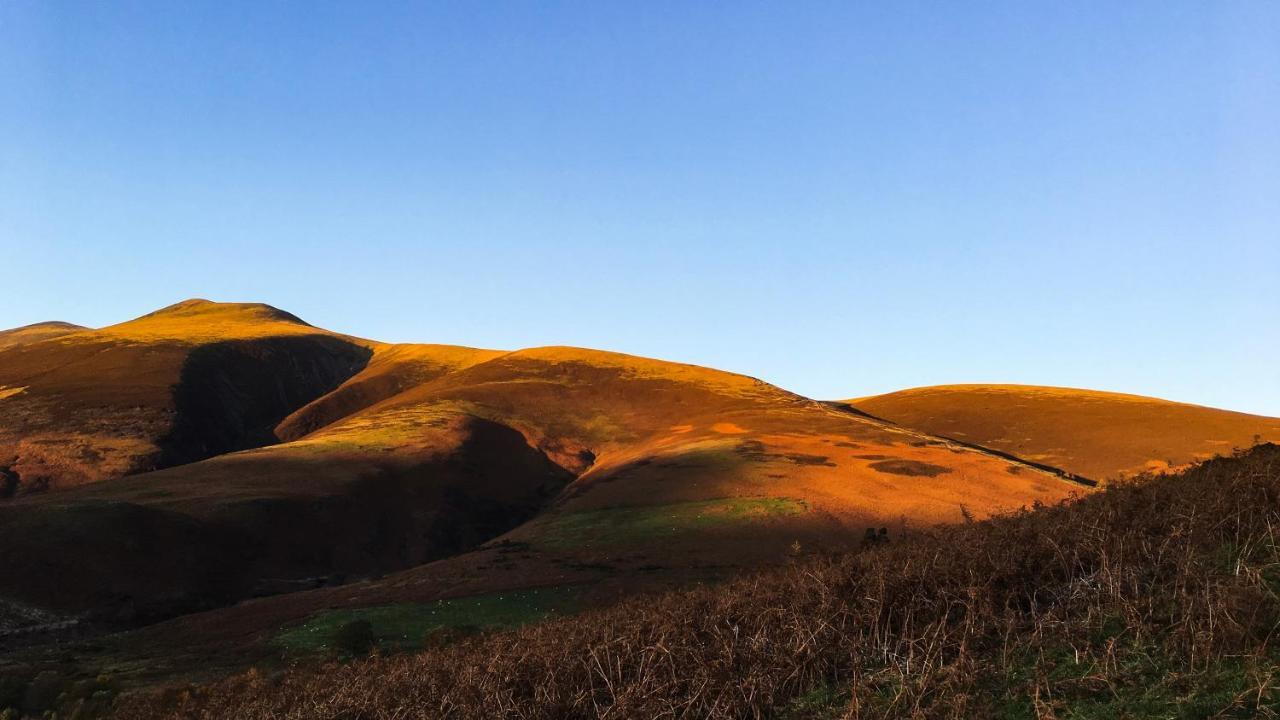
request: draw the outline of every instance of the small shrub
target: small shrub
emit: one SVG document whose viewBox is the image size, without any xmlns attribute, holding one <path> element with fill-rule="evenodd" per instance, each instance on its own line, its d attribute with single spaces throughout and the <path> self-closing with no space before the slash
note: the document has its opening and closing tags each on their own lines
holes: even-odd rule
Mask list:
<svg viewBox="0 0 1280 720">
<path fill-rule="evenodd" d="M 332 646 L 338 654 L 350 657 L 361 657 L 369 654 L 376 645 L 376 638 L 374 634 L 372 624 L 367 620 L 358 619 L 342 624 L 335 632 L 332 641 Z"/>
<path fill-rule="evenodd" d="M 48 670 L 40 673 L 32 680 L 25 693 L 23 701 L 23 709 L 29 714 L 39 714 L 57 707 L 60 695 L 66 690 L 68 683 L 57 671 Z"/>
</svg>

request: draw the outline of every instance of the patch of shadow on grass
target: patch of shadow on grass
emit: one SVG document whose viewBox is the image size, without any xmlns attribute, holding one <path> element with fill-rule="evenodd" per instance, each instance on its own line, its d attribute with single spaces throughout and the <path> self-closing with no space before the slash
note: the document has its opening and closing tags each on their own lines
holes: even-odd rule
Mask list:
<svg viewBox="0 0 1280 720">
<path fill-rule="evenodd" d="M 734 448 L 734 452 L 745 460 L 753 462 L 768 462 L 778 460 L 800 465 L 815 465 L 833 467 L 837 466 L 827 456 L 798 453 L 785 454 L 768 452 L 768 448 L 763 442 L 756 440 L 744 440 Z"/>
<path fill-rule="evenodd" d="M 872 463 L 870 467 L 879 472 L 907 476 L 935 477 L 942 474 L 952 472 L 950 468 L 925 462 L 906 460 L 886 460 Z"/>
</svg>

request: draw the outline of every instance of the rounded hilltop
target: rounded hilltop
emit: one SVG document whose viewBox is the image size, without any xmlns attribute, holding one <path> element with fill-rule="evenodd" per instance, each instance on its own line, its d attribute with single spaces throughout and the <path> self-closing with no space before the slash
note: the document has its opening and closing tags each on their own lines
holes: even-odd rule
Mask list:
<svg viewBox="0 0 1280 720">
<path fill-rule="evenodd" d="M 0 349 L 25 345 L 59 337 L 86 330 L 83 326 L 61 321 L 47 321 L 26 325 L 8 330 L 0 331 Z"/>
<path fill-rule="evenodd" d="M 1253 445 L 1256 439 L 1280 441 L 1280 418 L 1271 418 L 1130 394 L 1061 387 L 1007 384 L 954 384 L 918 388 L 844 401 L 849 405 L 873 416 L 925 432 L 987 447 L 1093 479 L 1100 480 L 1170 469 Z"/>
<path fill-rule="evenodd" d="M 217 337 L 236 338 L 313 333 L 328 333 L 312 326 L 290 313 L 264 303 L 228 303 L 196 298 L 183 301 L 125 322 L 103 328 L 101 332 L 111 335 L 142 339 L 168 338 L 190 340 L 213 339 Z"/>
</svg>

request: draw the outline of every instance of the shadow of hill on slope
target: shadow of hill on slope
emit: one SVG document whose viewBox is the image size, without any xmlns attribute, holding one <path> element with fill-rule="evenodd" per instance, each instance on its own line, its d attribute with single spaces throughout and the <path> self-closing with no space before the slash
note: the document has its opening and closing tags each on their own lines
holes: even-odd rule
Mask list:
<svg viewBox="0 0 1280 720">
<path fill-rule="evenodd" d="M 504 355 L 501 351 L 432 344 L 406 344 L 394 345 L 376 344 L 369 363 L 335 390 L 297 409 L 276 426 L 274 433 L 281 441 L 296 440 L 342 420 L 418 386 L 439 378 L 444 375 Z"/>
<path fill-rule="evenodd" d="M 366 365 L 371 354 L 367 343 L 319 330 L 269 306 L 225 304 L 190 301 L 127 322 L 96 330 L 81 329 L 0 349 L 0 474 L 10 494 L 91 483 L 201 459 L 223 452 L 276 442 L 271 427 L 297 408 L 330 391 Z"/>
<path fill-rule="evenodd" d="M 179 381 L 173 390 L 173 417 L 171 431 L 157 442 L 161 450 L 156 469 L 202 460 L 219 454 L 277 443 L 274 427 L 293 411 L 330 392 L 366 367 L 374 351 L 336 337 L 320 335 L 228 341 L 202 345 L 190 351 L 183 365 Z"/>
<path fill-rule="evenodd" d="M 286 445 L 233 454 L 173 469 L 0 504 L 0 596 L 63 613 L 87 613 L 90 620 L 126 627 L 252 597 L 397 570 L 464 551 L 528 519 L 572 477 L 525 443 L 519 432 L 483 419 L 457 416 L 440 432 L 456 442 L 445 452 L 425 452 L 403 457 L 345 456 L 340 448 L 308 458 Z"/>
</svg>

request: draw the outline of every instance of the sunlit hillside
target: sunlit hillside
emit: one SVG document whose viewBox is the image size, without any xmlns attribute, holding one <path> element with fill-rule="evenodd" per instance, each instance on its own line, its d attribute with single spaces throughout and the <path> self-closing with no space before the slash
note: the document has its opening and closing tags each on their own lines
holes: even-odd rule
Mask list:
<svg viewBox="0 0 1280 720">
<path fill-rule="evenodd" d="M 153 682 L 142 667 L 176 678 L 243 669 L 247 663 L 320 662 L 342 649 L 339 629 L 366 624 L 372 641 L 396 652 L 431 644 L 424 633 L 448 616 L 454 624 L 493 629 L 611 605 L 634 594 L 729 581 L 741 574 L 817 555 L 857 553 L 945 527 L 1059 503 L 1096 492 L 1095 478 L 1189 463 L 1274 430 L 1271 419 L 1107 393 L 1007 386 L 963 386 L 919 390 L 843 403 L 819 402 L 742 374 L 585 348 L 545 347 L 506 351 L 426 344 L 389 344 L 328 332 L 271 306 L 195 300 L 99 330 L 67 328 L 0 348 L 0 491 L 0 638 L 36 638 L 18 658 L 38 669 L 67 632 L 102 641 L 77 653 L 73 672 L 92 676 L 124 662 L 120 682 L 132 686 Z"/>
<path fill-rule="evenodd" d="M 1265 417 L 1133 395 L 1077 389 L 1018 385 L 952 385 L 913 389 L 845 401 L 862 411 L 906 427 L 995 449 L 1099 481 L 1148 471 L 1174 468 L 1253 445 L 1258 440 L 1280 441 L 1280 418 Z"/>
</svg>

